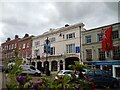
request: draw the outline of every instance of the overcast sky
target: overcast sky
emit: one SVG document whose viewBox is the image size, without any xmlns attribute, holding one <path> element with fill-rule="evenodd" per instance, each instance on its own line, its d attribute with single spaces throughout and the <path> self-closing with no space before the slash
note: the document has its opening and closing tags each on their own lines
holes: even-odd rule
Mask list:
<svg viewBox="0 0 120 90">
<path fill-rule="evenodd" d="M 94 2 L 95 0 L 92 2 L 79 2 L 75 0 L 77 2 L 70 1 L 72 2 L 55 2 L 55 0 L 52 1 L 54 2 L 39 2 L 38 0 L 35 2 L 27 2 L 21 2 L 17 0 L 16 2 L 9 2 L 6 0 L 1 0 L 0 3 L 0 44 L 4 42 L 5 42 L 6 38 L 9 37 L 12 39 L 13 39 L 16 34 L 20 36 L 18 37 L 23 37 L 25 33 L 27 33 L 31 35 L 35 35 L 36 36 L 42 34 L 47 31 L 51 28 L 58 28 L 62 27 L 66 24 L 72 25 L 73 24 L 79 23 L 81 22 L 85 24 L 85 27 L 83 28 L 90 29 L 95 28 L 97 27 L 115 23 L 118 22 L 118 2 L 116 2 L 120 0 L 109 0 L 115 2 L 105 2 L 104 0 L 100 0 L 103 2 Z M 84 0 L 86 1 L 88 0 Z"/>
</svg>

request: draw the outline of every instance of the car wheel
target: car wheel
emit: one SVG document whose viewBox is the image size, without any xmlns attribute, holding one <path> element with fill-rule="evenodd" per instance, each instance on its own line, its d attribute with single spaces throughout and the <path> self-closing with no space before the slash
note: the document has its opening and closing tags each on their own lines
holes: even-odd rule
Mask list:
<svg viewBox="0 0 120 90">
<path fill-rule="evenodd" d="M 112 88 L 118 88 L 119 87 L 119 83 L 115 82 L 112 83 Z"/>
<path fill-rule="evenodd" d="M 38 73 L 35 73 L 35 76 L 38 76 Z"/>
</svg>

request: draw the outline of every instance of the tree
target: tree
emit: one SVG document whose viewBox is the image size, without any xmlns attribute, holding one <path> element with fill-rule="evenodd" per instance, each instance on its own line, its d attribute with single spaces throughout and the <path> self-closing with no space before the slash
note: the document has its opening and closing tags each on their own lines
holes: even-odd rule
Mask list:
<svg viewBox="0 0 120 90">
<path fill-rule="evenodd" d="M 19 50 L 17 49 L 15 49 L 14 53 L 16 61 L 18 58 Z"/>
<path fill-rule="evenodd" d="M 86 68 L 88 67 L 84 65 L 79 63 L 78 61 L 75 61 L 75 65 L 69 65 L 68 67 L 76 72 L 77 71 L 81 71 Z"/>
</svg>

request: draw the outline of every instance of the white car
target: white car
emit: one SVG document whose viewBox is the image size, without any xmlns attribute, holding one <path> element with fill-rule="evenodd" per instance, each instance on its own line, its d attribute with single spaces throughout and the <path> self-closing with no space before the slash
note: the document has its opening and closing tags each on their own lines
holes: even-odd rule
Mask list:
<svg viewBox="0 0 120 90">
<path fill-rule="evenodd" d="M 33 75 L 38 76 L 39 75 L 40 77 L 41 73 L 37 68 L 36 68 L 32 65 L 20 65 L 20 66 L 22 69 L 23 70 L 22 73 L 23 74 Z"/>
<path fill-rule="evenodd" d="M 71 75 L 75 73 L 74 72 L 73 70 L 60 70 L 55 77 L 55 79 L 58 79 L 58 76 L 65 76 L 66 75 L 71 77 Z"/>
</svg>

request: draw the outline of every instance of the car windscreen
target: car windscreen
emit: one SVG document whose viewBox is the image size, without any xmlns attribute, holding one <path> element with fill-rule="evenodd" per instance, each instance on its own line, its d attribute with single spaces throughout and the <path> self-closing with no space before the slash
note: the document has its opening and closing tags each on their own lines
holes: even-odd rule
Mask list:
<svg viewBox="0 0 120 90">
<path fill-rule="evenodd" d="M 94 75 L 94 72 L 91 70 L 90 70 L 85 73 L 88 75 Z"/>
<path fill-rule="evenodd" d="M 95 75 L 100 76 L 104 75 L 103 74 L 103 72 L 99 70 L 97 71 L 95 71 Z"/>
<path fill-rule="evenodd" d="M 62 74 L 64 72 L 61 70 L 57 73 Z"/>
<path fill-rule="evenodd" d="M 35 70 L 36 70 L 35 67 L 31 66 L 30 65 L 30 69 Z"/>
<path fill-rule="evenodd" d="M 69 72 L 65 72 L 62 74 L 72 74 L 72 72 L 71 72 L 67 71 Z"/>
</svg>

